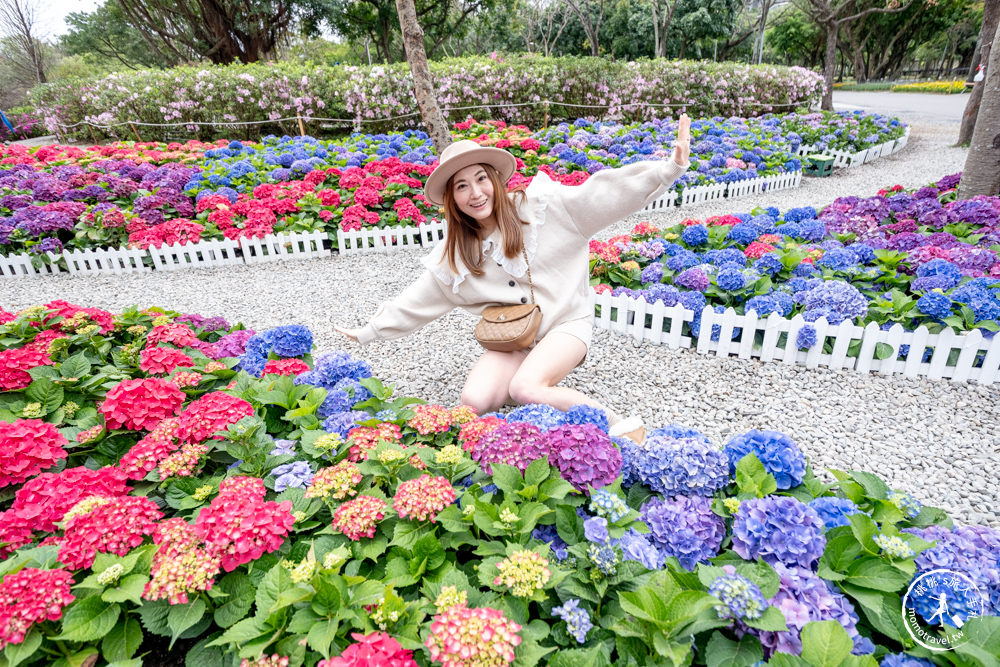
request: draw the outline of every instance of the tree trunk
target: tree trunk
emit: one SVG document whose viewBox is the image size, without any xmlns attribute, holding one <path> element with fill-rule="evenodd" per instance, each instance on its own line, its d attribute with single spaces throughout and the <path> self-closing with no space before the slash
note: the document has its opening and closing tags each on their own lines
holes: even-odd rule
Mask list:
<svg viewBox="0 0 1000 667">
<path fill-rule="evenodd" d="M 832 96 L 834 79 L 837 62 L 837 51 L 838 25 L 836 21 L 832 21 L 826 24 L 826 41 L 824 57 L 824 74 L 825 90 L 821 104 L 821 110 L 833 111 Z"/>
<path fill-rule="evenodd" d="M 424 124 L 439 156 L 452 141 L 447 123 L 436 100 L 436 92 L 430 72 L 424 48 L 424 34 L 418 22 L 413 0 L 396 0 L 397 11 L 399 15 L 404 47 L 414 83 L 415 96 Z"/>
<path fill-rule="evenodd" d="M 980 45 L 981 61 L 985 69 L 983 81 L 975 83 L 964 112 L 957 145 L 967 145 L 972 141 L 973 131 L 977 123 L 977 117 L 983 97 L 983 92 L 989 73 L 989 62 L 991 58 L 991 49 L 1000 19 L 1000 0 L 986 0 L 984 7 L 983 22 L 980 37 Z M 972 65 L 973 71 L 978 63 L 974 60 Z"/>
<path fill-rule="evenodd" d="M 983 96 L 958 192 L 958 198 L 965 199 L 978 195 L 1000 195 L 1000 48 L 991 51 L 985 79 Z M 994 31 L 994 41 L 1000 38 L 1000 26 Z"/>
</svg>

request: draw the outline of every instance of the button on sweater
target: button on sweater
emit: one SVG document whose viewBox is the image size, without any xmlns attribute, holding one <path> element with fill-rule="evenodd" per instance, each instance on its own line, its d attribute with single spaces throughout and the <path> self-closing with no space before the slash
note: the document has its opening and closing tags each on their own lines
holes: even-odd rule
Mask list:
<svg viewBox="0 0 1000 667">
<path fill-rule="evenodd" d="M 674 182 L 688 168 L 672 161 L 644 161 L 620 168 L 599 171 L 578 187 L 561 185 L 540 171 L 525 191 L 526 196 L 517 209 L 521 219 L 529 223 L 524 235 L 536 301 L 542 310 L 542 321 L 536 341 L 561 324 L 594 316 L 587 299 L 589 286 L 589 239 L 600 230 L 640 210 Z M 527 301 L 530 296 L 524 259 L 519 255 L 512 259 L 503 256 L 501 240 L 498 231 L 484 242 L 483 276 L 473 276 L 457 257 L 458 272 L 453 272 L 443 258 L 445 243 L 439 244 L 421 260 L 426 268 L 418 278 L 393 299 L 382 304 L 372 318 L 359 332 L 359 343 L 366 344 L 375 340 L 400 338 L 459 307 L 479 316 L 486 306 Z M 512 277 L 522 279 L 512 288 Z"/>
</svg>

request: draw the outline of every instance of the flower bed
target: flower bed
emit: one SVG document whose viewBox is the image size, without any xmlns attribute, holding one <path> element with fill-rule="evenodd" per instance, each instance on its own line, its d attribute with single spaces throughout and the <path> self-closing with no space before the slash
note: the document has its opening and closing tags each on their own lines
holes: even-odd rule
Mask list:
<svg viewBox="0 0 1000 667">
<path fill-rule="evenodd" d="M 591 242 L 591 281 L 600 297 L 599 326 L 632 331 L 637 337 L 676 346 L 687 346 L 710 329 L 711 341 L 698 341 L 698 347 L 768 358 L 778 353 L 788 362 L 809 359 L 810 365 L 837 349 L 831 365 L 969 379 L 970 375 L 989 383 L 996 379 L 998 353 L 991 342 L 1000 325 L 1000 197 L 954 200 L 958 174 L 909 193 L 897 185 L 871 198 L 843 197 L 819 212 L 811 208 L 756 210 L 747 214 L 713 217 L 703 222 L 691 219 L 663 231 L 641 222 L 630 236 Z M 703 323 L 702 312 L 726 313 L 725 343 L 717 346 L 722 322 Z M 813 323 L 822 320 L 825 325 L 841 325 L 845 337 L 830 341 Z M 649 307 L 636 308 L 637 300 L 661 308 L 656 325 L 646 316 Z M 755 314 L 741 321 L 750 329 L 743 337 L 734 317 Z M 778 331 L 775 316 L 795 319 Z M 952 332 L 976 332 L 974 337 L 951 338 Z M 610 297 L 627 297 L 611 307 Z M 931 357 L 939 339 L 941 352 Z"/>
<path fill-rule="evenodd" d="M 38 271 L 73 270 L 72 259 L 63 250 L 110 252 L 107 263 L 124 268 L 113 249 L 124 247 L 144 249 L 209 240 L 262 239 L 271 235 L 326 232 L 332 246 L 348 250 L 402 248 L 424 239 L 433 244 L 441 235 L 419 227 L 434 222 L 438 211 L 421 196 L 423 183 L 436 161 L 426 133 L 408 131 L 392 135 L 354 135 L 342 141 L 322 141 L 309 137 L 270 137 L 259 143 L 117 144 L 86 149 L 52 146 L 31 150 L 21 146 L 0 147 L 0 246 L 7 263 L 25 264 L 15 257 L 25 251 L 37 255 L 30 264 Z M 788 128 L 800 128 L 797 115 L 748 120 L 712 118 L 694 122 L 692 169 L 650 208 L 662 208 L 797 186 L 800 180 L 800 137 Z M 455 125 L 456 136 L 510 149 L 520 161 L 510 187 L 524 186 L 540 170 L 567 184 L 579 184 L 597 170 L 647 159 L 669 159 L 677 124 L 661 120 L 629 126 L 580 120 L 537 133 L 498 121 L 479 123 L 471 119 Z M 853 126 L 874 125 L 878 137 L 890 142 L 904 130 L 898 121 L 858 114 L 835 114 L 821 120 L 809 114 L 810 126 L 829 122 L 832 133 L 842 133 L 844 145 L 862 146 L 876 134 L 858 140 Z M 55 258 L 56 268 L 40 268 Z M 144 261 L 143 267 L 159 267 L 153 261 Z M 372 234 L 374 228 L 391 230 Z"/>
<path fill-rule="evenodd" d="M 261 64 L 179 68 L 112 75 L 102 80 L 58 82 L 30 90 L 30 101 L 51 131 L 62 130 L 86 141 L 95 134 L 124 139 L 139 130 L 143 139 L 165 139 L 172 128 L 155 126 L 174 123 L 202 138 L 230 137 L 234 131 L 285 134 L 298 133 L 297 117 L 304 118 L 315 132 L 314 117 L 354 121 L 357 131 L 386 132 L 406 129 L 417 111 L 410 70 L 406 63 L 360 67 L 346 66 L 330 67 L 284 62 Z M 805 69 L 723 63 L 659 60 L 629 63 L 598 58 L 542 58 L 534 56 L 455 58 L 429 63 L 440 103 L 453 122 L 465 119 L 468 107 L 480 107 L 486 115 L 541 126 L 551 118 L 573 118 L 584 113 L 630 122 L 664 115 L 659 105 L 679 105 L 693 115 L 749 116 L 810 106 L 822 96 L 822 76 Z M 96 126 L 66 127 L 81 122 Z M 129 120 L 153 125 L 130 125 Z M 229 125 L 236 122 L 261 125 Z"/>
<path fill-rule="evenodd" d="M 971 583 L 948 609 L 968 640 L 948 655 L 971 666 L 1000 651 L 1000 585 L 991 566 L 1000 556 L 1000 535 L 988 528 L 954 525 L 943 511 L 923 505 L 869 473 L 833 471 L 835 484 L 820 484 L 795 442 L 777 431 L 749 431 L 718 448 L 699 432 L 672 424 L 652 432 L 643 447 L 608 437 L 606 415 L 583 405 L 564 413 L 538 404 L 482 418 L 466 407 L 447 408 L 396 395 L 361 362 L 340 351 L 312 358 L 312 334 L 303 326 L 289 325 L 257 333 L 231 327 L 224 320 L 155 309 L 112 313 L 56 301 L 15 314 L 0 313 L 4 362 L 0 398 L 0 647 L 9 665 L 128 660 L 184 651 L 188 663 L 257 665 L 420 664 L 751 664 L 765 658 L 780 664 L 875 665 L 938 655 L 914 643 L 902 621 L 902 597 L 913 580 L 943 566 Z M 906 598 L 930 638 L 950 631 L 935 610 L 947 581 L 933 580 Z"/>
</svg>

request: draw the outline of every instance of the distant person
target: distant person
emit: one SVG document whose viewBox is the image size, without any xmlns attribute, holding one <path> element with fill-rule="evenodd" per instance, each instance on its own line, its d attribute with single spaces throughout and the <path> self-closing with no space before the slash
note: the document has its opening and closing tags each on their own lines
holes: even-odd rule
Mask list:
<svg viewBox="0 0 1000 667">
<path fill-rule="evenodd" d="M 392 300 L 382 304 L 365 327 L 335 329 L 360 344 L 405 336 L 458 307 L 478 315 L 489 305 L 536 302 L 543 316 L 534 342 L 528 349 L 506 352 L 487 350 L 469 371 L 460 400 L 483 414 L 500 409 L 510 398 L 518 404 L 543 403 L 564 411 L 579 403 L 601 408 L 607 412 L 613 435 L 625 435 L 641 443 L 645 430 L 639 417 L 623 419 L 580 391 L 556 385 L 586 358 L 593 332 L 593 309 L 588 303 L 588 242 L 595 233 L 643 208 L 681 176 L 689 165 L 690 119 L 681 115 L 671 161 L 644 161 L 620 168 L 599 171 L 579 186 L 565 186 L 539 172 L 526 189 L 507 193 L 506 183 L 516 169 L 515 157 L 505 150 L 481 146 L 470 140 L 457 141 L 442 151 L 439 164 L 426 180 L 424 195 L 432 203 L 443 207 L 448 225 L 445 240 L 421 260 L 426 269 L 419 278 Z"/>
</svg>

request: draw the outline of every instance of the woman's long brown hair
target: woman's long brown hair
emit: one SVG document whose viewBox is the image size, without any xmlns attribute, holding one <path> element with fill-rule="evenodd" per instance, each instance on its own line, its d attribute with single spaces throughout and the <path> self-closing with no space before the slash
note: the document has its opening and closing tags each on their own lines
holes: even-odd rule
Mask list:
<svg viewBox="0 0 1000 667">
<path fill-rule="evenodd" d="M 445 215 L 448 225 L 445 241 L 444 257 L 453 272 L 457 272 L 456 254 L 469 269 L 472 275 L 481 276 L 484 272 L 481 266 L 484 260 L 480 235 L 482 228 L 479 222 L 461 212 L 456 204 L 453 192 L 453 176 L 446 185 L 444 195 L 444 205 Z M 498 171 L 492 165 L 484 164 L 482 166 L 490 179 L 494 194 L 494 213 L 503 239 L 505 256 L 512 258 L 521 253 L 523 238 L 521 226 L 528 223 L 520 218 L 517 212 L 517 206 L 525 197 L 523 190 L 512 191 L 518 199 L 517 204 L 510 197 Z"/>
</svg>

